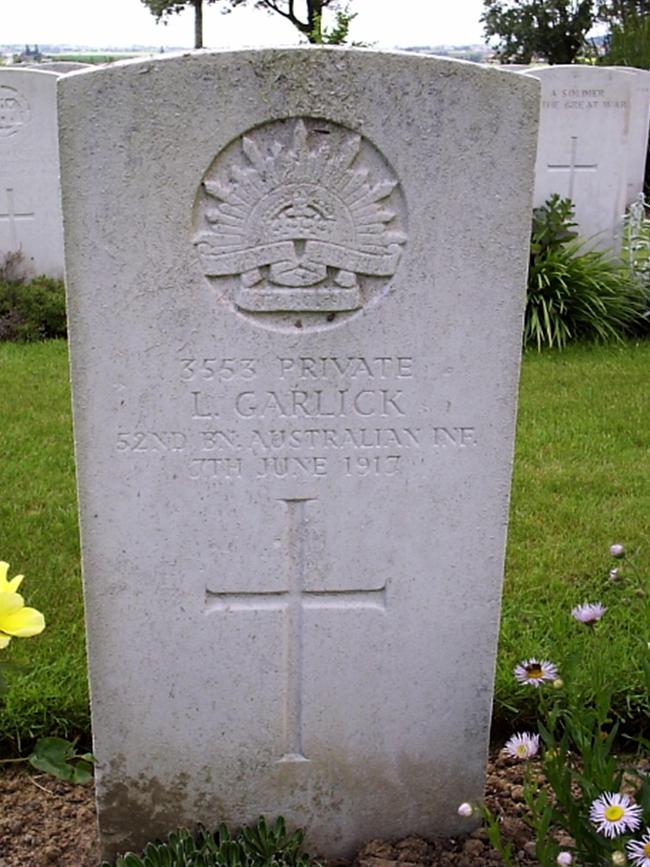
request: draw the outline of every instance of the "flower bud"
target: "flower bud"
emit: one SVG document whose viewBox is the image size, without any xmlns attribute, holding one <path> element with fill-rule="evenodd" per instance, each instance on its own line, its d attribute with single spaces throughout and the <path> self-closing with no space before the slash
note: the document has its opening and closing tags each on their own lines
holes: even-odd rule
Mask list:
<svg viewBox="0 0 650 867">
<path fill-rule="evenodd" d="M 612 864 L 616 867 L 621 867 L 627 863 L 625 854 L 621 851 L 616 851 L 612 853 L 611 860 Z"/>
<path fill-rule="evenodd" d="M 623 544 L 613 544 L 610 548 L 610 553 L 612 557 L 617 558 L 622 558 L 625 554 L 625 550 Z"/>
<path fill-rule="evenodd" d="M 556 678 L 552 683 L 553 688 L 558 690 L 563 688 L 564 686 L 564 681 L 560 678 Z"/>
<path fill-rule="evenodd" d="M 612 568 L 609 572 L 609 580 L 612 581 L 617 581 L 619 577 L 619 572 L 618 568 Z"/>
<path fill-rule="evenodd" d="M 556 859 L 556 863 L 562 867 L 569 867 L 573 862 L 573 858 L 571 854 L 567 851 L 563 851 L 558 854 Z"/>
<path fill-rule="evenodd" d="M 457 810 L 458 814 L 463 817 L 471 817 L 474 811 L 471 804 L 467 802 L 462 802 L 459 806 Z"/>
</svg>

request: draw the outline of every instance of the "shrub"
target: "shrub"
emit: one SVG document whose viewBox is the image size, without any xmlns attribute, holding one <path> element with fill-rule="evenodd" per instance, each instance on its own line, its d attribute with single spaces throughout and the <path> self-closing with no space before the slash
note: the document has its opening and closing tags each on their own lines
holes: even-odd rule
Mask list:
<svg viewBox="0 0 650 867">
<path fill-rule="evenodd" d="M 114 867 L 197 867 L 310 867 L 320 867 L 319 863 L 311 860 L 308 855 L 300 852 L 304 834 L 299 830 L 291 834 L 287 833 L 283 818 L 279 817 L 270 827 L 262 816 L 256 826 L 241 829 L 233 837 L 223 824 L 212 834 L 200 828 L 194 836 L 186 829 L 181 829 L 168 835 L 166 842 L 149 843 L 140 857 L 131 852 L 117 858 Z M 107 861 L 101 867 L 111 867 Z"/>
<path fill-rule="evenodd" d="M 9 340 L 25 342 L 66 336 L 66 322 L 65 291 L 63 282 L 43 275 L 28 280 L 23 258 L 20 253 L 9 253 L 0 264 L 0 341 Z"/>
<path fill-rule="evenodd" d="M 613 25 L 608 38 L 607 51 L 599 61 L 600 64 L 607 66 L 621 66 L 650 69 L 650 15 L 633 13 L 628 13 L 622 22 Z"/>
<path fill-rule="evenodd" d="M 587 249 L 575 230 L 574 207 L 571 201 L 554 194 L 543 206 L 534 210 L 532 227 L 524 342 L 540 350 L 543 346 L 563 348 L 570 340 L 578 338 L 606 341 L 619 340 L 642 321 L 645 306 L 643 288 L 627 265 L 604 252 Z"/>
</svg>

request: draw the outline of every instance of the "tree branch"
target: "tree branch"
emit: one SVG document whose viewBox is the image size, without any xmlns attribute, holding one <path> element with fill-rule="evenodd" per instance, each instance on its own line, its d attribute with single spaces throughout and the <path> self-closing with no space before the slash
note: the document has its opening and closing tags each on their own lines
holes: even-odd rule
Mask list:
<svg viewBox="0 0 650 867">
<path fill-rule="evenodd" d="M 309 25 L 297 18 L 294 12 L 294 0 L 288 0 L 288 9 L 286 10 L 282 9 L 278 4 L 277 0 L 260 0 L 261 4 L 267 8 L 277 13 L 288 20 L 302 33 L 309 33 Z"/>
</svg>

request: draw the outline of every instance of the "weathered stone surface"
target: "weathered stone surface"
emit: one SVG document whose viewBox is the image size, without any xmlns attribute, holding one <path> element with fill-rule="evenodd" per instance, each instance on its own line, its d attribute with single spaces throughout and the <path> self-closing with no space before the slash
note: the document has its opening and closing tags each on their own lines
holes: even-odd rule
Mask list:
<svg viewBox="0 0 650 867">
<path fill-rule="evenodd" d="M 309 846 L 327 855 L 348 854 L 371 837 L 453 833 L 466 827 L 455 806 L 483 793 L 511 467 L 539 95 L 537 81 L 453 61 L 355 50 L 291 49 L 207 54 L 126 64 L 61 80 L 62 157 L 75 422 L 100 823 L 107 853 L 135 846 L 180 824 L 252 821 L 261 813 L 306 827 Z"/>
<path fill-rule="evenodd" d="M 57 77 L 54 73 L 0 67 L 0 259 L 9 253 L 21 250 L 27 264 L 35 274 L 43 273 L 56 277 L 63 277 L 63 235 L 60 196 L 57 126 L 56 89 Z"/>
<path fill-rule="evenodd" d="M 538 207 L 554 193 L 570 197 L 576 205 L 576 218 L 580 232 L 595 247 L 618 248 L 627 194 L 628 150 L 630 146 L 630 122 L 634 77 L 628 72 L 611 67 L 569 66 L 553 66 L 531 69 L 522 74 L 537 77 L 542 83 L 542 97 L 534 201 Z"/>
<path fill-rule="evenodd" d="M 627 179 L 626 202 L 627 206 L 633 203 L 644 190 L 645 172 L 648 150 L 648 139 L 650 123 L 650 71 L 631 67 L 620 67 L 621 71 L 631 73 L 634 77 L 631 88 L 631 104 L 629 118 L 629 143 L 627 157 Z"/>
</svg>

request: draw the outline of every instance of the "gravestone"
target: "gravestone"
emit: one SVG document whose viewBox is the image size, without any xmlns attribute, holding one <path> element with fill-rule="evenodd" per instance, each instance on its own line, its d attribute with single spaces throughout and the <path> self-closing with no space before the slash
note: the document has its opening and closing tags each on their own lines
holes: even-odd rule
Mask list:
<svg viewBox="0 0 650 867">
<path fill-rule="evenodd" d="M 650 124 L 650 71 L 631 67 L 616 67 L 621 70 L 630 73 L 634 76 L 631 89 L 629 144 L 627 159 L 627 181 L 626 202 L 628 206 L 638 199 L 639 195 L 644 190 L 645 178 L 645 172 L 648 150 L 648 139 Z"/>
<path fill-rule="evenodd" d="M 93 64 L 77 61 L 55 60 L 41 62 L 33 67 L 40 70 L 54 72 L 60 75 L 92 68 Z"/>
<path fill-rule="evenodd" d="M 554 193 L 574 200 L 576 220 L 580 234 L 594 246 L 602 248 L 619 248 L 622 223 L 626 205 L 630 135 L 630 119 L 633 77 L 627 72 L 611 68 L 583 66 L 553 66 L 532 69 L 522 74 L 538 78 L 542 85 L 542 96 L 534 200 L 535 206 L 540 206 Z"/>
<path fill-rule="evenodd" d="M 59 278 L 63 277 L 63 236 L 60 195 L 57 124 L 56 87 L 58 77 L 55 73 L 0 67 L 0 260 L 9 253 L 20 250 L 30 271 L 34 274 L 44 274 Z"/>
<path fill-rule="evenodd" d="M 325 48 L 223 52 L 125 63 L 61 80 L 61 138 L 75 424 L 99 817 L 104 850 L 113 854 L 182 825 L 253 822 L 261 813 L 306 828 L 309 847 L 330 856 L 349 855 L 366 839 L 410 833 L 452 834 L 468 827 L 455 808 L 483 793 L 509 494 L 538 108 L 538 82 L 468 64 L 420 56 Z"/>
</svg>

